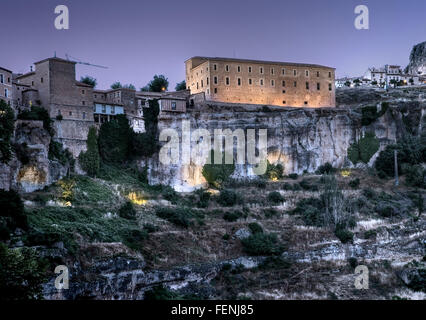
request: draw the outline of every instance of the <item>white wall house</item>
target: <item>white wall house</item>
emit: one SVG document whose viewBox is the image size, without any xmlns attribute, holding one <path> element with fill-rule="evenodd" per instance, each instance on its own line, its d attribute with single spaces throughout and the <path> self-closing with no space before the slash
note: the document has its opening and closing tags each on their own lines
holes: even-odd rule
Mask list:
<svg viewBox="0 0 426 320">
<path fill-rule="evenodd" d="M 370 80 L 373 85 L 383 86 L 385 85 L 390 86 L 394 79 L 397 83 L 402 81 L 405 85 L 416 85 L 420 84 L 419 77 L 418 75 L 405 74 L 400 66 L 396 65 L 386 65 L 381 68 L 375 68 L 373 67 L 368 69 L 364 76 L 365 78 Z"/>
</svg>

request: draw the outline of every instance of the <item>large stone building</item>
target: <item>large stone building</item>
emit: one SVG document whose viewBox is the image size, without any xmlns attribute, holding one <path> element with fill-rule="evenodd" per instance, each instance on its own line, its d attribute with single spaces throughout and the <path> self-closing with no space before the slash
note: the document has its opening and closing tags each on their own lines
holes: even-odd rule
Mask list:
<svg viewBox="0 0 426 320">
<path fill-rule="evenodd" d="M 368 69 L 364 75 L 364 78 L 369 80 L 376 85 L 383 86 L 388 86 L 392 84 L 392 83 L 396 83 L 406 85 L 413 84 L 411 85 L 416 85 L 420 84 L 419 75 L 415 74 L 407 74 L 403 72 L 401 66 L 397 65 L 386 65 L 381 68 L 375 68 L 373 67 Z"/>
<path fill-rule="evenodd" d="M 9 70 L 4 68 L 0 67 L 0 98 L 10 105 L 12 101 L 12 71 Z"/>
<path fill-rule="evenodd" d="M 260 104 L 297 107 L 335 107 L 335 69 L 330 67 L 312 64 L 306 64 L 252 60 L 225 58 L 192 57 L 185 62 L 186 72 L 186 84 L 191 94 L 204 93 L 207 100 L 234 103 Z"/>
</svg>

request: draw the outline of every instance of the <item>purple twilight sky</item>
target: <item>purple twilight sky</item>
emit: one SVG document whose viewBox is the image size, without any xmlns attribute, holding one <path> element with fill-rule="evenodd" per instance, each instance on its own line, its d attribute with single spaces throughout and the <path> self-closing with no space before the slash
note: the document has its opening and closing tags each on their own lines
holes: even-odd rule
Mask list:
<svg viewBox="0 0 426 320">
<path fill-rule="evenodd" d="M 170 81 L 170 89 L 174 89 L 175 83 L 184 79 L 184 61 L 191 56 L 200 55 L 323 64 L 337 68 L 337 77 L 362 75 L 369 66 L 380 66 L 387 63 L 407 66 L 410 51 L 413 45 L 426 40 L 426 0 L 397 1 L 393 0 L 256 0 L 216 0 L 212 1 L 194 0 L 165 0 L 161 1 L 129 0 L 114 1 L 98 0 L 2 0 L 0 12 L 0 65 L 21 74 L 28 71 L 33 62 L 55 55 L 64 58 L 66 53 L 83 61 L 110 67 L 106 69 L 77 65 L 77 76 L 90 75 L 96 78 L 100 89 L 108 88 L 115 81 L 134 84 L 137 89 L 143 86 L 156 74 L 164 74 Z M 354 8 L 360 4 L 368 5 L 370 13 L 370 30 L 356 30 L 354 26 Z M 54 8 L 61 4 L 67 5 L 70 12 L 70 30 L 56 30 L 54 26 Z"/>
</svg>

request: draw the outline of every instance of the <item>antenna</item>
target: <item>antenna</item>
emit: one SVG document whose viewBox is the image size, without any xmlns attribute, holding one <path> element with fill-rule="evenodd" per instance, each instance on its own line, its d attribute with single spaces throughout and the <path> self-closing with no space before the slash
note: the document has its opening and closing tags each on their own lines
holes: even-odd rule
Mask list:
<svg viewBox="0 0 426 320">
<path fill-rule="evenodd" d="M 71 55 L 65 54 L 66 57 L 68 61 L 73 61 L 77 63 L 78 64 L 86 65 L 100 68 L 108 69 L 109 68 L 105 66 L 97 65 L 81 61 L 80 60 L 70 56 Z"/>
</svg>

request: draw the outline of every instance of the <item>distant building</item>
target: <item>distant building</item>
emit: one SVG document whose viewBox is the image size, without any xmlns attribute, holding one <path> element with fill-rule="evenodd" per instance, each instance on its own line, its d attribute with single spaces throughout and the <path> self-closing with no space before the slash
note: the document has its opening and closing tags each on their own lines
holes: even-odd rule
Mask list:
<svg viewBox="0 0 426 320">
<path fill-rule="evenodd" d="M 204 93 L 206 100 L 235 103 L 260 104 L 300 107 L 335 107 L 335 68 L 318 65 L 241 59 L 198 57 L 194 57 L 185 61 L 187 89 L 193 94 Z"/>
<path fill-rule="evenodd" d="M 10 105 L 12 104 L 12 94 L 13 90 L 12 85 L 12 71 L 9 70 L 4 68 L 0 67 L 0 99 L 3 100 Z"/>
<path fill-rule="evenodd" d="M 369 68 L 364 76 L 367 79 L 371 80 L 371 84 L 381 86 L 387 85 L 388 86 L 395 82 L 406 85 L 416 85 L 420 84 L 419 77 L 418 75 L 405 74 L 400 66 L 396 65 L 386 65 L 382 68 Z"/>
</svg>

